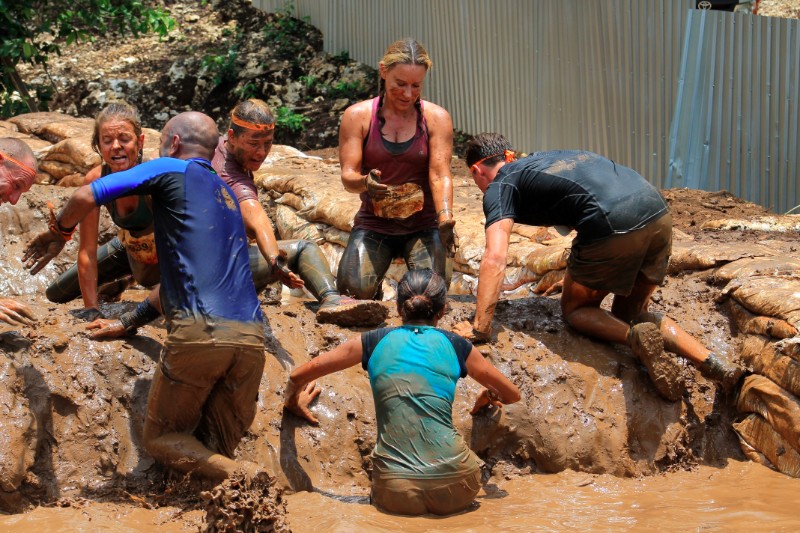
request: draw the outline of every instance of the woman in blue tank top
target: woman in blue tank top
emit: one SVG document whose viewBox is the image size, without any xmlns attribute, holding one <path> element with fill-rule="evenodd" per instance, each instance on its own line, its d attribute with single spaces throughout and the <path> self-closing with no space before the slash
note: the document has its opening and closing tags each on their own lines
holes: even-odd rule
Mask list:
<svg viewBox="0 0 800 533">
<path fill-rule="evenodd" d="M 447 288 L 442 277 L 430 269 L 408 271 L 398 285 L 397 306 L 403 325 L 370 331 L 353 338 L 292 372 L 286 391 L 285 409 L 317 425 L 318 421 L 307 406 L 321 393 L 314 379 L 361 363 L 369 375 L 376 412 L 377 430 L 376 445 L 371 455 L 373 468 L 372 503 L 386 511 L 404 515 L 451 514 L 467 508 L 473 501 L 480 488 L 480 459 L 472 452 L 453 426 L 452 407 L 457 379 L 469 375 L 485 387 L 477 397 L 472 413 L 490 403 L 496 405 L 514 403 L 520 399 L 519 390 L 465 339 L 435 327 L 445 312 Z"/>
</svg>

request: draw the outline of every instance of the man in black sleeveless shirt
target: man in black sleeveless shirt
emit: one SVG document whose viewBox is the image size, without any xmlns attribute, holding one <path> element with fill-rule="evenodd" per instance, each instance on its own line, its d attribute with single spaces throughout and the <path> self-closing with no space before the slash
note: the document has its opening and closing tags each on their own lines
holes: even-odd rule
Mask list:
<svg viewBox="0 0 800 533">
<path fill-rule="evenodd" d="M 561 305 L 564 318 L 575 329 L 595 338 L 628 345 L 646 367 L 659 393 L 671 402 L 679 399 L 684 391 L 681 367 L 669 351 L 686 358 L 698 367 L 703 375 L 729 389 L 739 382 L 743 369 L 711 351 L 683 330 L 670 318 L 648 310 L 651 294 L 664 281 L 671 251 L 672 221 L 668 206 L 658 191 L 636 172 L 594 153 L 583 151 L 559 151 L 539 152 L 516 161 L 509 141 L 500 134 L 481 134 L 469 143 L 466 157 L 473 179 L 484 194 L 486 243 L 479 274 L 476 315 L 472 324 L 465 322 L 456 325 L 455 331 L 473 341 L 489 340 L 491 323 L 503 279 L 511 231 L 514 223 L 541 226 L 556 226 L 576 231 L 566 268 Z M 611 313 L 600 308 L 600 304 L 609 293 L 614 295 Z"/>
</svg>

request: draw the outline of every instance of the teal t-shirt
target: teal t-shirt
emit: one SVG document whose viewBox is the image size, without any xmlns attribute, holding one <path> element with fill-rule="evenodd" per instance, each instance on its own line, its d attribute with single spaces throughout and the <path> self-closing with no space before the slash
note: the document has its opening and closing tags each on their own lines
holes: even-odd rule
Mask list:
<svg viewBox="0 0 800 533">
<path fill-rule="evenodd" d="M 445 478 L 462 476 L 479 468 L 481 461 L 469 448 L 453 426 L 452 419 L 452 405 L 458 378 L 467 376 L 466 359 L 473 347 L 468 341 L 454 334 L 429 326 L 404 325 L 396 328 L 383 328 L 362 334 L 363 359 L 362 366 L 368 371 L 374 399 L 377 424 L 377 442 L 372 454 L 373 466 L 384 479 L 397 478 Z"/>
</svg>

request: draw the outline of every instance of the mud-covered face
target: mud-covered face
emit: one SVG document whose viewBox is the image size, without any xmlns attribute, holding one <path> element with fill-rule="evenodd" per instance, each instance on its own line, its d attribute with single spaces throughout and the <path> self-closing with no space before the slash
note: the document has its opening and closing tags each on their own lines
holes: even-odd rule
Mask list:
<svg viewBox="0 0 800 533">
<path fill-rule="evenodd" d="M 274 130 L 264 131 L 260 131 L 246 130 L 238 135 L 230 128 L 227 139 L 228 151 L 239 164 L 246 170 L 253 172 L 259 169 L 268 155 L 272 147 L 274 139 Z"/>
<path fill-rule="evenodd" d="M 128 121 L 111 119 L 101 124 L 99 128 L 98 145 L 102 159 L 113 172 L 123 171 L 131 168 L 137 164 L 139 153 L 143 146 L 144 140 L 144 134 L 137 136 L 132 124 Z"/>
<path fill-rule="evenodd" d="M 5 203 L 10 203 L 15 206 L 23 192 L 29 191 L 34 181 L 36 174 L 35 170 L 31 167 L 8 156 L 0 152 L 0 204 Z"/>
<path fill-rule="evenodd" d="M 391 102 L 394 107 L 401 108 L 412 107 L 421 96 L 423 81 L 427 73 L 426 67 L 422 65 L 404 64 L 397 64 L 387 69 L 382 64 L 380 70 L 380 74 L 385 83 L 386 98 Z"/>
</svg>

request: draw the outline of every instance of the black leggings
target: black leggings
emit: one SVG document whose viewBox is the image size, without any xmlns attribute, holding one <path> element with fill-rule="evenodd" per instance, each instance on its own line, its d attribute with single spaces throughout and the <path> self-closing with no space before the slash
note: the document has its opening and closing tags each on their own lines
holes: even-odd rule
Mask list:
<svg viewBox="0 0 800 533">
<path fill-rule="evenodd" d="M 446 252 L 439 238 L 438 230 L 432 229 L 405 235 L 386 235 L 363 229 L 353 229 L 339 264 L 337 279 L 339 291 L 358 299 L 371 299 L 380 298 L 379 289 L 393 259 L 402 256 L 408 269 L 431 268 L 444 277 L 449 285 L 449 277 L 446 273 Z"/>
<path fill-rule="evenodd" d="M 279 249 L 286 252 L 288 268 L 297 273 L 305 283 L 308 290 L 320 301 L 332 295 L 338 295 L 335 281 L 326 259 L 321 250 L 316 244 L 303 240 L 278 241 Z M 152 286 L 159 282 L 158 265 L 137 265 L 134 269 L 122 244 L 116 237 L 107 243 L 99 247 L 97 255 L 98 286 L 121 279 L 132 274 L 141 285 Z M 77 269 L 77 265 L 73 265 L 56 279 L 46 290 L 47 299 L 55 303 L 66 303 L 81 295 Z M 249 262 L 255 285 L 258 292 L 277 280 L 269 263 L 265 260 L 256 246 L 249 246 Z M 133 271 L 146 270 L 138 267 L 143 267 L 156 272 L 143 275 Z"/>
</svg>

